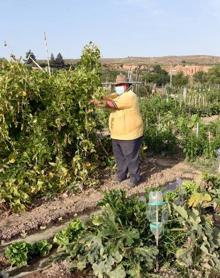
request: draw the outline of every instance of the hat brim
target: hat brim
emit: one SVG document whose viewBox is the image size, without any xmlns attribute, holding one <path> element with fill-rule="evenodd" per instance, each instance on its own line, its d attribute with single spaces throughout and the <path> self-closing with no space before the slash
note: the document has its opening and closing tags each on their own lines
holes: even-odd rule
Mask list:
<svg viewBox="0 0 220 278">
<path fill-rule="evenodd" d="M 130 85 L 134 83 L 130 82 L 119 82 L 117 83 L 113 83 L 113 85 L 118 85 L 125 84 L 129 84 Z"/>
</svg>

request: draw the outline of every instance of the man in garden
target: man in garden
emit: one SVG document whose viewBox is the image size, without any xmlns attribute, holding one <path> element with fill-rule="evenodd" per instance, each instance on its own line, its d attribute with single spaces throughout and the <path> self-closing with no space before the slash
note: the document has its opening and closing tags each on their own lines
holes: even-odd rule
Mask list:
<svg viewBox="0 0 220 278">
<path fill-rule="evenodd" d="M 101 101 L 95 99 L 90 102 L 99 107 L 106 107 L 111 109 L 109 120 L 109 127 L 112 143 L 113 151 L 117 166 L 116 182 L 121 182 L 127 179 L 128 173 L 130 177 L 129 185 L 132 187 L 137 185 L 141 182 L 139 156 L 141 144 L 143 136 L 143 121 L 140 113 L 138 96 L 130 89 L 131 83 L 129 83 L 124 75 L 121 74 L 116 77 L 115 88 L 115 92 L 105 97 L 103 97 Z"/>
</svg>

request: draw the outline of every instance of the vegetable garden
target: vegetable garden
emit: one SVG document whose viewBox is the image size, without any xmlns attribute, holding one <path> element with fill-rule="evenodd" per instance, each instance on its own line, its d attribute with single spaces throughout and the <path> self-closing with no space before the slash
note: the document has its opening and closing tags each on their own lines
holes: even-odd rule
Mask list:
<svg viewBox="0 0 220 278">
<path fill-rule="evenodd" d="M 150 230 L 147 204 L 150 190 L 158 190 L 157 184 L 152 188 L 146 188 L 145 196 L 129 195 L 122 188 L 105 192 L 103 197 L 97 204 L 98 212 L 91 214 L 84 219 L 76 217 L 63 229 L 49 238 L 30 243 L 20 239 L 10 244 L 1 243 L 6 247 L 1 249 L 6 263 L 2 264 L 2 275 L 17 277 L 15 273 L 43 258 L 51 262 L 67 261 L 70 269 L 80 277 L 116 278 L 135 277 L 201 277 L 218 277 L 220 262 L 220 231 L 219 227 L 220 181 L 218 170 L 218 150 L 220 146 L 220 106 L 219 87 L 191 87 L 185 95 L 181 89 L 171 88 L 164 96 L 156 95 L 140 98 L 142 113 L 145 125 L 144 142 L 142 154 L 142 161 L 148 155 L 157 155 L 178 157 L 191 163 L 199 158 L 217 163 L 215 173 L 206 173 L 201 183 L 187 180 L 174 190 L 168 191 L 165 186 L 158 188 L 163 191 L 169 213 L 169 217 L 157 249 L 154 237 Z M 102 68 L 100 62 L 100 53 L 98 48 L 91 43 L 84 48 L 80 61 L 74 70 L 59 70 L 50 75 L 45 71 L 35 70 L 18 62 L 1 61 L 0 67 L 0 212 L 12 215 L 33 209 L 50 200 L 57 198 L 63 194 L 78 194 L 90 188 L 99 189 L 101 175 L 107 171 L 110 176 L 114 170 L 114 164 L 111 153 L 111 139 L 102 132 L 106 127 L 108 112 L 98 111 L 89 103 L 92 98 L 98 98 L 106 94 L 101 85 Z M 216 116 L 216 120 L 207 123 L 203 117 Z M 155 272 L 157 260 L 159 265 L 159 273 Z M 0 226 L 0 238 L 4 228 Z"/>
</svg>

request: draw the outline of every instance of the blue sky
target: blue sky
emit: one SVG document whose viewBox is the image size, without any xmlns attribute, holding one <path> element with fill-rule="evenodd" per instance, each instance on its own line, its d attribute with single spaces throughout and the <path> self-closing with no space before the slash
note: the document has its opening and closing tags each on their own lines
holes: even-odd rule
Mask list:
<svg viewBox="0 0 220 278">
<path fill-rule="evenodd" d="M 0 0 L 0 57 L 8 57 L 11 50 L 17 56 L 23 56 L 28 49 L 32 50 L 38 58 L 46 58 L 46 52 L 43 38 L 44 30 L 47 34 L 49 51 L 56 54 L 60 51 L 65 58 L 78 58 L 84 45 L 90 41 L 96 42 L 101 51 L 102 57 L 152 56 L 205 54 L 214 55 L 220 55 L 220 0 Z M 7 41 L 8 47 L 4 47 L 4 41 Z"/>
</svg>

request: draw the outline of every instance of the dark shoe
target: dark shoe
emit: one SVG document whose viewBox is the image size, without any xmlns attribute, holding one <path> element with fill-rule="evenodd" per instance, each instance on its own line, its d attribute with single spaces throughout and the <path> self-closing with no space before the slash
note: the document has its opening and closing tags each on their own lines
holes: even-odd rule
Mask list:
<svg viewBox="0 0 220 278">
<path fill-rule="evenodd" d="M 136 184 L 130 181 L 126 184 L 131 188 L 132 188 L 136 186 Z"/>
<path fill-rule="evenodd" d="M 129 181 L 128 184 L 128 186 L 132 188 L 138 185 L 139 183 L 140 182 L 135 182 Z"/>
<path fill-rule="evenodd" d="M 120 183 L 128 178 L 120 178 L 116 175 L 114 175 L 112 181 L 115 183 Z"/>
<path fill-rule="evenodd" d="M 141 178 L 139 180 L 135 180 L 134 182 L 134 180 L 130 180 L 128 183 L 129 187 L 134 187 L 138 185 L 143 181 L 143 177 L 139 177 Z"/>
</svg>

